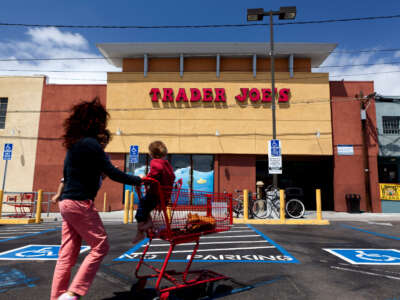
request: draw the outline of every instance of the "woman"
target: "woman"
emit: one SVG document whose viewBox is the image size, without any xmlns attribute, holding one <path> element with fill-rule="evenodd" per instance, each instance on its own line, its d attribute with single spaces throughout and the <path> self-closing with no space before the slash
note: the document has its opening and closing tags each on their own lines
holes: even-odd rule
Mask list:
<svg viewBox="0 0 400 300">
<path fill-rule="evenodd" d="M 128 175 L 113 166 L 104 151 L 104 143 L 108 143 L 111 133 L 106 129 L 109 115 L 99 99 L 95 98 L 92 102 L 84 101 L 74 106 L 70 115 L 64 122 L 65 133 L 63 137 L 65 146 L 67 150 L 63 171 L 64 183 L 59 203 L 60 212 L 63 218 L 62 229 L 62 241 L 58 260 L 54 272 L 51 295 L 51 299 L 74 300 L 86 294 L 104 257 L 108 253 L 109 246 L 106 233 L 102 222 L 93 202 L 98 191 L 103 173 L 112 180 L 130 185 L 139 185 L 141 181 L 140 177 Z M 83 262 L 70 285 L 69 282 L 72 268 L 75 264 L 79 254 L 82 241 L 83 240 L 92 248 Z"/>
</svg>

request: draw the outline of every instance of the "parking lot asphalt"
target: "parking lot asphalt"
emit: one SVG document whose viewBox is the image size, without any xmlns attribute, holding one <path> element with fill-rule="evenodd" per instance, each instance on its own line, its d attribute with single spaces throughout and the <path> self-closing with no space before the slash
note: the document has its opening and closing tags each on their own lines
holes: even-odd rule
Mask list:
<svg viewBox="0 0 400 300">
<path fill-rule="evenodd" d="M 229 277 L 215 283 L 213 290 L 209 289 L 207 294 L 204 286 L 187 288 L 170 296 L 174 299 L 351 299 L 400 299 L 400 222 L 396 221 L 355 222 L 347 221 L 336 221 L 326 226 L 303 225 L 234 225 L 229 231 L 201 237 L 199 250 L 194 258 L 193 270 L 211 270 Z M 49 299 L 51 281 L 61 235 L 61 222 L 48 222 L 40 224 L 18 225 L 0 225 L 0 299 Z M 119 222 L 105 222 L 111 246 L 110 251 L 103 263 L 89 292 L 83 299 L 151 299 L 153 295 L 154 280 L 148 280 L 146 293 L 135 293 L 130 291 L 132 285 L 135 281 L 134 271 L 146 241 L 133 246 L 130 242 L 135 232 L 136 224 L 128 224 L 124 225 Z M 162 240 L 153 240 L 146 258 L 147 263 L 159 268 L 166 255 L 169 244 Z M 167 269 L 181 270 L 185 268 L 193 245 L 186 244 L 175 247 Z M 84 259 L 88 249 L 82 248 L 74 273 Z"/>
</svg>

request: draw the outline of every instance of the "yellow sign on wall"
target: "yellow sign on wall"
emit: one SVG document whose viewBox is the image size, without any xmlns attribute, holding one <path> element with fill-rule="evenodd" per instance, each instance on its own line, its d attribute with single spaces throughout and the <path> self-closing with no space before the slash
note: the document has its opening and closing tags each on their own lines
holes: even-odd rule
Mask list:
<svg viewBox="0 0 400 300">
<path fill-rule="evenodd" d="M 389 200 L 400 201 L 400 184 L 380 184 L 380 196 L 381 200 Z"/>
</svg>

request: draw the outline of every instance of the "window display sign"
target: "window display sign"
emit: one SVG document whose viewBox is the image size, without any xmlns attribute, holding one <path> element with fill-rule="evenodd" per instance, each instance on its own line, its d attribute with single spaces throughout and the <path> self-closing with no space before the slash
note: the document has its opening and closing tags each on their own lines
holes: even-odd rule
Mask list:
<svg viewBox="0 0 400 300">
<path fill-rule="evenodd" d="M 387 200 L 400 201 L 400 184 L 379 184 L 380 188 L 380 199 L 383 200 Z"/>
</svg>

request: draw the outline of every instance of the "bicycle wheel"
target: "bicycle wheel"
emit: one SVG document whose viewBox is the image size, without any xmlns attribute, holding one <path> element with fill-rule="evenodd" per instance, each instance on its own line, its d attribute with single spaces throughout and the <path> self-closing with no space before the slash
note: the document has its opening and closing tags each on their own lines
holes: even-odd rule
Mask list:
<svg viewBox="0 0 400 300">
<path fill-rule="evenodd" d="M 262 199 L 258 199 L 253 202 L 251 209 L 252 214 L 257 218 L 262 219 L 268 218 L 269 217 L 271 213 L 271 209 L 270 205 L 268 205 L 266 200 Z"/>
<path fill-rule="evenodd" d="M 303 203 L 300 200 L 296 199 L 292 199 L 288 201 L 286 205 L 286 213 L 287 213 L 289 217 L 296 219 L 303 217 L 305 212 L 305 208 Z"/>
<path fill-rule="evenodd" d="M 233 211 L 236 215 L 237 218 L 239 218 L 242 213 L 243 215 L 243 199 L 240 195 L 238 198 L 233 199 L 233 208 L 232 206 Z"/>
</svg>

